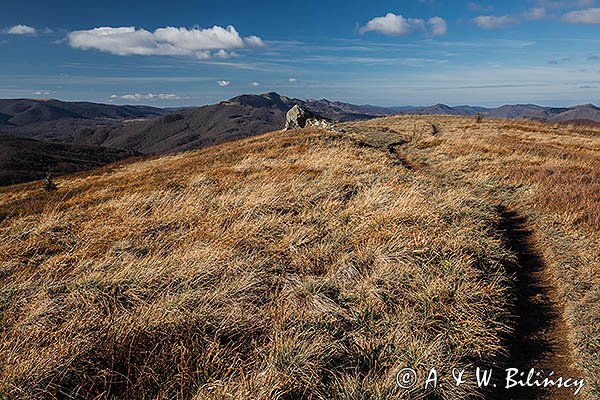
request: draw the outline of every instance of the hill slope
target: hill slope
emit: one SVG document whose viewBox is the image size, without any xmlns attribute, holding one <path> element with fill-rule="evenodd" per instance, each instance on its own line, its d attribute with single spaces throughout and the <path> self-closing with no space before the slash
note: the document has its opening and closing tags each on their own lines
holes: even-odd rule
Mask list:
<svg viewBox="0 0 600 400">
<path fill-rule="evenodd" d="M 577 106 L 569 109 L 563 110 L 563 111 L 552 116 L 549 120 L 553 122 L 581 121 L 600 122 L 600 108 L 597 107 L 591 104 Z"/>
<path fill-rule="evenodd" d="M 79 130 L 56 129 L 48 135 L 46 131 L 33 137 L 62 142 L 99 145 L 115 148 L 139 151 L 145 153 L 169 153 L 201 148 L 220 143 L 281 129 L 285 123 L 285 115 L 290 108 L 297 104 L 309 109 L 329 119 L 341 121 L 373 118 L 384 114 L 367 114 L 383 111 L 372 107 L 355 106 L 323 100 L 306 101 L 281 96 L 276 93 L 266 93 L 261 95 L 242 95 L 214 105 L 186 109 L 173 112 L 160 118 L 143 121 L 126 121 L 118 124 L 102 125 L 95 128 L 85 127 Z"/>
<path fill-rule="evenodd" d="M 48 172 L 54 176 L 92 169 L 136 155 L 136 153 L 123 150 L 105 148 L 97 146 L 82 146 L 45 142 L 36 140 L 0 135 L 0 186 L 42 179 Z"/>
<path fill-rule="evenodd" d="M 263 96 L 247 95 L 240 96 L 218 104 L 185 110 L 173 113 L 156 120 L 126 123 L 116 128 L 107 128 L 105 137 L 101 144 L 111 147 L 129 149 L 149 153 L 156 153 L 175 152 L 201 148 L 266 132 L 282 129 L 285 123 L 285 114 L 294 103 L 275 94 L 268 94 Z"/>
<path fill-rule="evenodd" d="M 318 100 L 304 100 L 282 96 L 276 93 L 265 93 L 261 95 L 242 95 L 217 104 L 176 110 L 159 109 L 145 106 L 119 106 L 88 103 L 71 103 L 54 100 L 0 100 L 0 133 L 62 143 L 104 146 L 147 153 L 169 153 L 201 148 L 211 145 L 280 129 L 284 126 L 285 113 L 296 104 L 334 121 L 342 122 L 371 119 L 394 114 L 439 115 L 459 115 L 472 116 L 480 113 L 492 118 L 514 118 L 556 122 L 600 123 L 600 110 L 592 105 L 579 106 L 568 108 L 554 108 L 531 105 L 507 105 L 496 108 L 465 106 L 452 107 L 442 104 L 426 107 L 379 107 L 367 105 L 356 105 L 324 99 Z"/>
<path fill-rule="evenodd" d="M 464 399 L 490 394 L 471 380 L 461 386 L 443 385 L 426 392 L 420 385 L 407 392 L 396 386 L 396 373 L 407 366 L 426 372 L 431 366 L 498 367 L 518 361 L 521 368 L 540 365 L 577 378 L 584 372 L 590 386 L 597 385 L 598 315 L 600 228 L 598 194 L 600 138 L 540 124 L 428 116 L 391 118 L 338 125 L 336 133 L 316 130 L 276 132 L 202 150 L 152 159 L 74 177 L 58 178 L 59 190 L 48 194 L 34 185 L 0 189 L 0 315 L 2 319 L 0 355 L 0 396 L 11 398 L 76 397 L 235 399 L 391 397 Z M 511 392 L 512 398 L 557 398 L 534 388 L 525 393 Z M 559 352 L 543 355 L 535 352 L 539 347 Z M 539 271 L 530 271 L 532 258 L 539 261 Z M 590 388 L 581 398 L 593 398 Z"/>
<path fill-rule="evenodd" d="M 350 132 L 371 132 L 376 136 L 384 132 L 403 132 L 410 135 L 405 142 L 387 148 L 397 156 L 398 163 L 418 174 L 425 173 L 435 176 L 451 187 L 466 185 L 479 192 L 483 199 L 496 204 L 501 216 L 500 232 L 504 232 L 504 242 L 515 253 L 517 266 L 514 270 L 516 285 L 516 324 L 507 349 L 511 356 L 507 365 L 527 371 L 532 368 L 555 372 L 555 376 L 585 378 L 585 388 L 580 396 L 586 399 L 596 399 L 600 389 L 600 370 L 596 359 L 600 349 L 600 237 L 600 136 L 598 129 L 586 128 L 569 129 L 559 126 L 521 121 L 485 120 L 477 125 L 473 119 L 427 116 L 419 122 L 435 126 L 436 136 L 430 137 L 415 130 L 418 124 L 414 117 L 389 118 L 350 125 L 344 129 Z M 568 399 L 573 397 L 573 393 L 563 389 L 538 390 L 532 389 L 509 393 L 497 392 L 492 398 Z"/>
<path fill-rule="evenodd" d="M 52 100 L 0 100 L 0 131 L 13 135 L 63 143 L 94 145 L 151 153 L 167 153 L 199 148 L 283 128 L 285 121 L 285 113 L 296 104 L 312 109 L 327 118 L 344 121 L 371 118 L 392 113 L 384 109 L 370 106 L 356 106 L 344 103 L 321 100 L 304 101 L 281 96 L 276 93 L 266 93 L 261 95 L 241 95 L 219 104 L 176 110 L 165 110 L 142 106 L 117 106 L 88 103 L 69 103 Z"/>
<path fill-rule="evenodd" d="M 38 124 L 64 119 L 127 119 L 152 117 L 166 114 L 162 109 L 145 106 L 121 106 L 84 102 L 65 102 L 53 99 L 0 99 L 0 124 L 15 126 L 22 126 Z"/>
<path fill-rule="evenodd" d="M 306 130 L 274 133 L 197 151 L 130 164 L 97 174 L 57 179 L 59 190 L 49 194 L 33 186 L 7 189 L 0 193 L 0 266 L 2 333 L 0 351 L 0 395 L 12 398 L 92 397 L 145 398 L 223 398 L 246 399 L 355 397 L 359 393 L 395 397 L 405 392 L 395 386 L 395 375 L 404 365 L 438 365 L 486 363 L 500 357 L 502 336 L 508 333 L 511 284 L 503 260 L 509 256 L 496 231 L 497 212 L 466 187 L 440 189 L 436 178 L 415 175 L 392 161 L 385 150 L 360 144 L 362 139 L 330 132 Z M 444 398 L 463 398 L 477 390 L 473 384 L 436 390 Z M 410 392 L 415 397 L 425 394 L 419 387 Z"/>
<path fill-rule="evenodd" d="M 261 95 L 242 95 L 225 102 L 209 106 L 170 111 L 141 106 L 118 106 L 88 103 L 70 103 L 53 100 L 0 100 L 0 131 L 12 136 L 80 146 L 88 146 L 86 159 L 93 158 L 97 161 L 112 160 L 101 147 L 119 149 L 125 154 L 129 152 L 158 153 L 169 153 L 201 148 L 216 144 L 283 128 L 287 111 L 297 103 L 306 107 L 309 103 L 296 99 L 291 99 L 272 92 Z M 27 142 L 27 160 L 43 160 L 30 169 L 26 162 L 15 164 L 13 159 L 0 165 L 0 174 L 6 177 L 0 184 L 11 182 L 21 182 L 41 177 L 41 171 L 49 169 L 56 173 L 73 171 L 103 165 L 98 162 L 91 164 L 73 159 L 56 167 L 48 157 L 50 144 L 33 146 L 33 142 Z M 323 100 L 312 100 L 309 105 L 330 119 L 351 120 L 373 118 L 375 114 L 360 114 L 364 107 Z M 368 106 L 365 112 L 383 112 L 383 110 Z M 91 153 L 94 147 L 100 151 L 95 157 Z M 36 155 L 32 152 L 36 149 L 42 152 Z M 11 170 L 2 170 L 3 166 Z"/>
<path fill-rule="evenodd" d="M 426 107 L 390 108 L 390 112 L 396 110 L 398 114 L 411 115 L 439 115 L 472 116 L 479 114 L 490 118 L 513 119 L 522 119 L 549 122 L 569 122 L 573 121 L 593 123 L 600 123 L 600 109 L 591 104 L 585 105 L 581 105 L 567 108 L 545 107 L 532 104 L 527 104 L 505 105 L 495 108 L 489 108 L 470 106 L 459 106 L 453 107 L 443 104 Z"/>
</svg>

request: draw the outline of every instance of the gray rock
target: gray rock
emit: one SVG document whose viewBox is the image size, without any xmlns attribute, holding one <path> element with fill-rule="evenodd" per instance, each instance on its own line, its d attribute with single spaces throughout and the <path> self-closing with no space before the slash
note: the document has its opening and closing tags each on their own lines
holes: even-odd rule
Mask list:
<svg viewBox="0 0 600 400">
<path fill-rule="evenodd" d="M 313 118 L 309 118 L 306 122 L 306 127 L 318 128 L 319 129 L 334 130 L 334 124 L 330 121 L 325 119 Z"/>
<path fill-rule="evenodd" d="M 306 128 L 308 127 L 324 129 L 332 129 L 333 125 L 330 120 L 303 108 L 297 105 L 290 109 L 286 115 L 286 119 L 285 130 L 300 129 Z"/>
<path fill-rule="evenodd" d="M 310 111 L 304 109 L 297 105 L 296 105 L 288 111 L 286 115 L 286 119 L 285 130 L 300 129 L 305 128 L 308 120 L 315 117 Z"/>
</svg>

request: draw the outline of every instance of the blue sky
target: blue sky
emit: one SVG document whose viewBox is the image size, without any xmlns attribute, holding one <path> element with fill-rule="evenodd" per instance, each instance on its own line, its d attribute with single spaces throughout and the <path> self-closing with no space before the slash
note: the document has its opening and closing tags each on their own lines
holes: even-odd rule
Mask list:
<svg viewBox="0 0 600 400">
<path fill-rule="evenodd" d="M 123 104 L 147 104 L 162 106 L 198 105 L 212 103 L 243 93 L 277 92 L 298 98 L 325 98 L 361 104 L 391 105 L 464 104 L 493 106 L 508 103 L 534 103 L 546 105 L 600 104 L 600 4 L 593 0 L 447 1 L 436 0 L 302 1 L 207 1 L 106 0 L 99 2 L 30 0 L 26 2 L 6 2 L 0 15 L 0 98 L 41 97 Z"/>
</svg>

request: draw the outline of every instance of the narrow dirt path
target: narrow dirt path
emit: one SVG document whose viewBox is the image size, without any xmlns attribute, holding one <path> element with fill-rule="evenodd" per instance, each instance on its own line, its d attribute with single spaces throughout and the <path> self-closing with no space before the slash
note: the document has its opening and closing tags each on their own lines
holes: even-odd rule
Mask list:
<svg viewBox="0 0 600 400">
<path fill-rule="evenodd" d="M 515 210 L 500 209 L 502 219 L 499 228 L 503 233 L 508 247 L 517 256 L 517 262 L 512 271 L 516 279 L 515 330 L 508 344 L 509 357 L 505 365 L 493 366 L 497 370 L 496 379 L 502 376 L 502 381 L 496 381 L 496 388 L 487 396 L 489 400 L 573 400 L 573 389 L 551 387 L 547 388 L 531 387 L 505 389 L 504 368 L 517 368 L 521 371 L 525 371 L 525 381 L 530 368 L 541 372 L 540 381 L 552 371 L 555 379 L 559 377 L 581 379 L 582 375 L 573 368 L 574 363 L 567 341 L 568 329 L 562 317 L 563 311 L 548 270 L 536 248 L 533 232 L 528 227 L 526 219 Z M 410 141 L 400 135 L 387 132 L 369 132 L 363 136 L 360 144 L 385 150 L 395 164 L 407 169 L 436 174 L 431 168 L 412 162 L 402 151 L 403 147 L 410 145 Z M 434 133 L 438 133 L 436 127 L 432 124 Z"/>
<path fill-rule="evenodd" d="M 407 144 L 404 140 L 403 142 L 394 142 L 387 145 L 387 151 L 389 155 L 394 161 L 395 165 L 400 165 L 409 170 L 415 169 L 417 167 L 405 158 L 397 149 Z"/>
<path fill-rule="evenodd" d="M 501 229 L 505 237 L 507 246 L 517 256 L 517 264 L 512 272 L 516 279 L 515 330 L 508 344 L 509 358 L 503 368 L 516 368 L 525 372 L 524 381 L 531 367 L 540 372 L 538 379 L 542 380 L 552 372 L 555 379 L 559 377 L 581 379 L 582 375 L 573 368 L 574 363 L 567 341 L 568 329 L 563 319 L 563 310 L 552 282 L 551 275 L 537 250 L 532 230 L 528 228 L 526 219 L 516 211 L 501 209 Z M 523 387 L 506 389 L 505 375 L 500 374 L 503 378 L 503 382 L 497 382 L 496 387 L 491 394 L 490 399 L 515 400 L 559 400 L 574 399 L 572 388 L 541 387 Z M 410 143 L 406 141 L 398 141 L 389 144 L 387 148 L 388 154 L 400 165 L 410 170 L 425 170 L 429 173 L 436 174 L 431 168 L 426 168 L 413 162 L 403 154 L 402 148 Z"/>
<path fill-rule="evenodd" d="M 580 374 L 572 369 L 573 362 L 566 338 L 567 329 L 562 318 L 562 310 L 559 304 L 547 270 L 540 256 L 536 251 L 533 234 L 527 227 L 526 219 L 513 210 L 501 210 L 502 222 L 500 228 L 505 234 L 507 244 L 517 257 L 517 264 L 514 271 L 516 278 L 516 309 L 517 317 L 515 331 L 509 344 L 510 357 L 507 362 L 507 367 L 518 368 L 526 374 L 532 368 L 544 371 L 540 379 L 542 379 L 553 370 L 555 379 L 560 376 L 579 378 Z M 547 389 L 535 387 L 506 389 L 498 384 L 498 389 L 492 394 L 491 399 L 550 399 L 554 400 L 573 399 L 573 389 L 558 388 L 552 387 Z"/>
</svg>

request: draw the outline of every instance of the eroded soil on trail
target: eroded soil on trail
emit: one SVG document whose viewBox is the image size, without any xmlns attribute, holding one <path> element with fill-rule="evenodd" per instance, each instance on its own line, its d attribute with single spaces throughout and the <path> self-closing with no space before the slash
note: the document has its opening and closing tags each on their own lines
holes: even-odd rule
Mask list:
<svg viewBox="0 0 600 400">
<path fill-rule="evenodd" d="M 514 378 L 526 381 L 528 373 L 532 367 L 536 372 L 535 379 L 542 380 L 546 377 L 557 379 L 559 377 L 581 379 L 582 375 L 574 369 L 573 357 L 566 340 L 568 329 L 563 319 L 563 308 L 560 304 L 556 290 L 552 284 L 551 273 L 536 248 L 534 230 L 528 225 L 526 217 L 515 210 L 509 210 L 500 204 L 499 209 L 501 217 L 499 228 L 507 246 L 516 257 L 516 263 L 510 266 L 510 271 L 515 278 L 515 330 L 508 340 L 509 356 L 504 364 L 493 366 L 496 372 L 492 381 L 495 385 L 488 395 L 488 399 L 517 400 L 537 399 L 560 400 L 574 398 L 574 388 L 559 388 L 552 386 L 546 388 L 535 386 L 506 389 L 506 368 L 517 368 L 524 373 Z M 435 175 L 436 171 L 433 167 L 412 159 L 406 150 L 415 150 L 413 135 L 396 132 L 375 131 L 350 132 L 360 144 L 385 151 L 395 165 L 410 171 Z M 439 133 L 432 123 L 431 135 Z"/>
<path fill-rule="evenodd" d="M 580 377 L 572 368 L 572 356 L 565 339 L 567 330 L 562 317 L 562 310 L 556 299 L 555 290 L 550 283 L 549 272 L 542 259 L 536 250 L 534 234 L 528 227 L 526 219 L 515 211 L 502 209 L 501 212 L 502 220 L 499 228 L 504 232 L 507 245 L 518 259 L 513 271 L 516 281 L 516 323 L 515 330 L 509 341 L 509 358 L 506 364 L 506 368 L 517 368 L 525 373 L 520 379 L 526 380 L 528 371 L 533 368 L 540 373 L 535 378 L 541 380 L 554 372 L 551 377 Z M 535 386 L 509 389 L 505 388 L 506 381 L 497 384 L 497 388 L 491 396 L 496 399 L 573 399 L 573 389 L 552 387 L 544 388 Z"/>
</svg>

